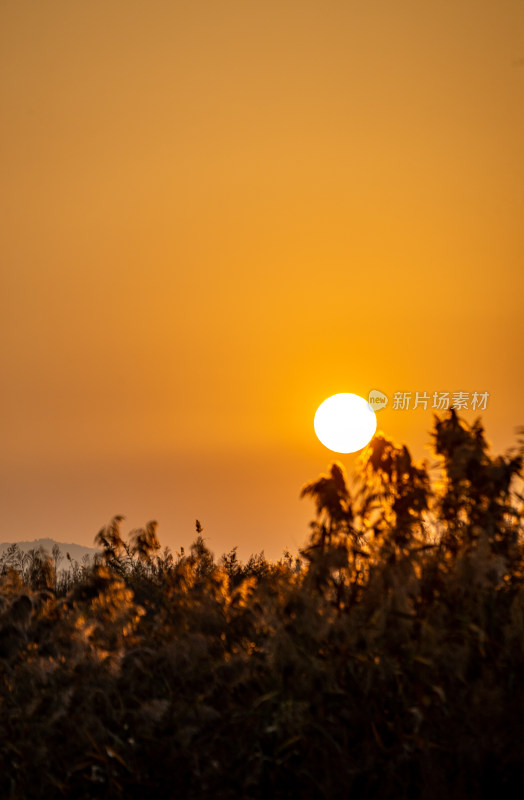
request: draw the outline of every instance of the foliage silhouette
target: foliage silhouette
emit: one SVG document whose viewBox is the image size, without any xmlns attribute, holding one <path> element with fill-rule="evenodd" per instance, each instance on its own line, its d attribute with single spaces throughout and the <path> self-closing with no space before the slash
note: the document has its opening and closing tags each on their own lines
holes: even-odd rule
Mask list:
<svg viewBox="0 0 524 800">
<path fill-rule="evenodd" d="M 190 553 L 161 550 L 155 521 L 124 537 L 118 515 L 95 536 L 101 556 L 57 574 L 57 559 L 35 551 L 24 556 L 14 545 L 0 559 L 0 795 L 7 798 L 215 798 L 373 798 L 394 800 L 508 796 L 524 772 L 524 552 L 521 509 L 522 448 L 492 458 L 479 420 L 470 426 L 452 410 L 434 423 L 433 440 L 441 471 L 440 480 L 431 482 L 427 464 L 415 464 L 408 450 L 378 433 L 359 458 L 356 489 L 351 492 L 342 464 L 331 464 L 328 474 L 304 485 L 300 496 L 314 500 L 316 511 L 309 538 L 297 557 L 286 551 L 277 563 L 260 553 L 242 564 L 234 549 L 216 561 L 206 544 L 199 521 Z"/>
</svg>

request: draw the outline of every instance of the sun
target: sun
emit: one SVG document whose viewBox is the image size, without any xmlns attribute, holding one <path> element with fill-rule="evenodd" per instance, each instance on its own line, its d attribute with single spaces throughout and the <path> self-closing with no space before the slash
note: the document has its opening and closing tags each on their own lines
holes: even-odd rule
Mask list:
<svg viewBox="0 0 524 800">
<path fill-rule="evenodd" d="M 370 440 L 376 431 L 377 423 L 376 414 L 365 399 L 352 393 L 339 393 L 328 398 L 318 407 L 314 420 L 314 426 L 316 434 L 321 443 L 334 452 L 343 453 L 351 453 L 362 449 Z"/>
</svg>

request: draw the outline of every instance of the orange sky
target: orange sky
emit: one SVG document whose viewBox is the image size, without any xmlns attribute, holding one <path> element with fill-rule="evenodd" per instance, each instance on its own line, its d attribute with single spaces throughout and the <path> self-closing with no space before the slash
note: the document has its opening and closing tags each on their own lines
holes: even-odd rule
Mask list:
<svg viewBox="0 0 524 800">
<path fill-rule="evenodd" d="M 32 2 L 7 0 L 0 5 L 1 283 L 0 542 L 44 536 L 91 545 L 97 530 L 117 512 L 127 516 L 126 530 L 157 518 L 161 542 L 175 549 L 192 541 L 196 516 L 217 555 L 237 544 L 242 557 L 263 549 L 271 558 L 305 543 L 313 507 L 297 497 L 302 484 L 325 470 L 334 456 L 315 439 L 312 423 L 318 403 L 335 392 L 460 391 L 491 392 L 483 422 L 497 452 L 514 443 L 514 426 L 524 424 L 522 371 L 524 271 L 524 6 L 520 0 L 375 0 L 371 2 L 259 0 Z M 433 413 L 398 410 L 379 411 L 379 427 L 423 457 Z"/>
</svg>

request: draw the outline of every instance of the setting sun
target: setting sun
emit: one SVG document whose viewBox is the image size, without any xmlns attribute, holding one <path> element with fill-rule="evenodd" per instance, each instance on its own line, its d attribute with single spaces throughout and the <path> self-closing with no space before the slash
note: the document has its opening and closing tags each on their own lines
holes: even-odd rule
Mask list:
<svg viewBox="0 0 524 800">
<path fill-rule="evenodd" d="M 340 393 L 327 398 L 317 409 L 314 420 L 314 426 L 317 437 L 330 450 L 341 453 L 350 453 L 358 451 L 368 443 L 376 431 L 377 422 L 375 413 L 365 399 L 352 393 Z"/>
<path fill-rule="evenodd" d="M 510 797 L 524 775 L 524 484 L 524 377 L 515 354 L 524 350 L 524 0 L 372 0 L 199 0 L 0 2 L 0 341 L 0 800 L 88 797 L 276 800 L 326 798 L 426 800 Z"/>
</svg>

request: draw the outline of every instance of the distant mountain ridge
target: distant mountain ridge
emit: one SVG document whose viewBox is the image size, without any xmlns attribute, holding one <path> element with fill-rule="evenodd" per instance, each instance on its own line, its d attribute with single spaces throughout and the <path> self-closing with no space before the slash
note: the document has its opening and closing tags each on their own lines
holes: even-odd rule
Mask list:
<svg viewBox="0 0 524 800">
<path fill-rule="evenodd" d="M 63 559 L 60 564 L 59 568 L 68 568 L 67 552 L 73 561 L 77 561 L 80 565 L 84 556 L 89 555 L 92 560 L 95 554 L 101 552 L 100 549 L 80 545 L 73 543 L 67 543 L 59 542 L 50 538 L 44 538 L 31 541 L 24 541 L 4 543 L 0 543 L 0 556 L 10 547 L 15 544 L 24 552 L 34 549 L 38 550 L 41 546 L 51 557 L 53 545 L 58 545 Z"/>
</svg>

